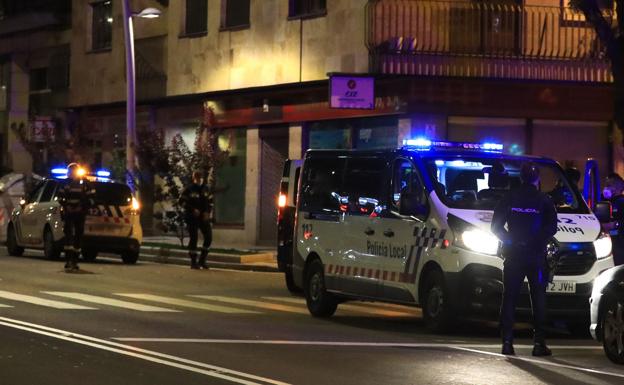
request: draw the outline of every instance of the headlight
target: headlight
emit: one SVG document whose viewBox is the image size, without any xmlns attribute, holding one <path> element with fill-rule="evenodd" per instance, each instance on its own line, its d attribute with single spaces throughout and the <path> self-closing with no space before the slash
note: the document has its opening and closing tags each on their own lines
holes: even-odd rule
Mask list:
<svg viewBox="0 0 624 385">
<path fill-rule="evenodd" d="M 485 254 L 494 255 L 498 255 L 499 239 L 492 234 L 479 229 L 474 228 L 464 231 L 461 235 L 461 241 L 465 247 L 473 251 Z"/>
<path fill-rule="evenodd" d="M 597 259 L 605 258 L 611 255 L 612 249 L 612 243 L 611 239 L 609 235 L 605 233 L 601 233 L 597 240 L 596 239 L 593 243 L 595 250 Z"/>
</svg>

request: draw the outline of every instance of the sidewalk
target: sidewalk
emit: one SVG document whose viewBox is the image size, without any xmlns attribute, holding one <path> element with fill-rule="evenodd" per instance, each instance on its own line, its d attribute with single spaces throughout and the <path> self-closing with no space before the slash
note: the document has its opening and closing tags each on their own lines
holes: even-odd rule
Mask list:
<svg viewBox="0 0 624 385">
<path fill-rule="evenodd" d="M 214 242 L 208 255 L 207 262 L 210 267 L 243 270 L 269 272 L 278 272 L 276 257 L 277 252 L 275 248 L 252 245 L 226 245 Z M 186 247 L 188 243 L 188 238 L 184 239 L 184 246 L 181 246 L 179 238 L 171 236 L 152 236 L 150 237 L 144 237 L 140 252 L 140 260 L 161 263 L 166 263 L 184 265 L 189 265 L 190 261 Z M 198 243 L 201 246 L 201 237 Z"/>
</svg>

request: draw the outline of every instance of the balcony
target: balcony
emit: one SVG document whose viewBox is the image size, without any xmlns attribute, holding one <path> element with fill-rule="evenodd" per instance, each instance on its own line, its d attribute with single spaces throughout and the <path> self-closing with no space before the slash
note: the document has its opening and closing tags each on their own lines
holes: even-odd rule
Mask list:
<svg viewBox="0 0 624 385">
<path fill-rule="evenodd" d="M 594 31 L 581 14 L 564 7 L 527 6 L 515 5 L 513 0 L 478 1 L 372 0 L 366 4 L 366 16 L 367 22 L 366 41 L 370 54 L 372 72 L 383 74 L 513 79 L 524 79 L 587 82 L 612 82 L 610 64 Z"/>
</svg>

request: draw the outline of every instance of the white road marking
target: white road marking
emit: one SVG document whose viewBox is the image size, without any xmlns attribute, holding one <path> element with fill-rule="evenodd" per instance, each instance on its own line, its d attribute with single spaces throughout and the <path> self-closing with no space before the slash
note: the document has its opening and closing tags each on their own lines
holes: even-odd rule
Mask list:
<svg viewBox="0 0 624 385">
<path fill-rule="evenodd" d="M 48 307 L 59 309 L 72 310 L 97 310 L 96 308 L 88 307 L 80 305 L 77 305 L 65 302 L 50 300 L 32 296 L 15 293 L 4 291 L 0 291 L 0 298 L 4 298 L 6 299 L 38 305 Z"/>
<path fill-rule="evenodd" d="M 232 382 L 247 385 L 260 385 L 264 384 L 281 385 L 288 385 L 287 383 L 275 380 L 204 363 L 135 347 L 84 335 L 74 333 L 67 331 L 44 326 L 4 317 L 0 317 L 0 324 L 9 327 L 42 335 L 87 346 L 153 362 Z"/>
<path fill-rule="evenodd" d="M 14 307 L 10 305 L 0 304 L 0 308 L 11 308 Z"/>
<path fill-rule="evenodd" d="M 144 300 L 157 302 L 177 306 L 197 309 L 217 312 L 231 314 L 258 314 L 258 312 L 230 307 L 211 304 L 167 297 L 148 294 L 118 293 L 115 293 L 115 295 Z"/>
<path fill-rule="evenodd" d="M 338 305 L 338 310 L 344 310 L 368 314 L 395 317 L 412 317 L 416 314 L 412 314 L 405 312 L 397 311 L 393 310 L 381 309 L 374 306 L 368 306 L 356 304 L 343 304 Z M 305 305 L 306 303 L 305 299 L 300 298 L 286 297 L 261 297 L 266 300 L 274 301 Z"/>
<path fill-rule="evenodd" d="M 279 304 L 252 300 L 237 298 L 221 296 L 197 295 L 190 295 L 190 297 L 200 298 L 215 301 L 235 304 L 239 305 L 255 307 L 269 310 L 278 311 L 301 314 L 310 314 L 307 310 L 295 307 Z"/>
<path fill-rule="evenodd" d="M 377 347 L 382 348 L 386 347 L 417 348 L 438 348 L 443 347 L 460 348 L 500 348 L 500 344 L 487 344 L 467 343 L 459 344 L 437 343 L 412 343 L 390 342 L 383 342 L 317 341 L 285 340 L 242 340 L 220 339 L 180 338 L 112 338 L 116 340 L 128 342 L 154 342 L 177 343 L 185 343 L 189 342 L 196 343 L 227 344 L 252 344 L 279 345 L 326 346 L 349 347 Z M 567 350 L 601 350 L 603 346 L 595 345 L 549 345 L 550 349 Z M 515 349 L 524 348 L 533 348 L 533 345 L 522 345 L 514 344 Z"/>
<path fill-rule="evenodd" d="M 180 312 L 177 310 L 147 305 L 114 299 L 73 292 L 67 292 L 45 291 L 44 293 L 51 295 L 74 299 L 87 302 L 128 309 L 145 312 Z"/>
<path fill-rule="evenodd" d="M 433 343 L 402 343 L 346 342 L 322 341 L 302 341 L 280 340 L 236 340 L 214 339 L 195 339 L 191 338 L 187 339 L 177 338 L 112 338 L 115 340 L 127 342 L 153 342 L 176 343 L 194 343 L 227 344 L 272 345 L 320 346 L 348 347 L 401 348 L 420 348 L 425 349 L 438 348 L 447 348 L 471 353 L 480 354 L 496 357 L 519 360 L 545 366 L 549 366 L 608 376 L 624 378 L 624 373 L 611 372 L 571 365 L 553 362 L 546 359 L 538 359 L 526 357 L 514 356 L 508 356 L 478 349 L 489 348 L 500 349 L 500 344 L 455 344 Z M 558 350 L 601 350 L 602 346 L 572 345 L 551 345 L 550 348 Z M 515 345 L 516 348 L 532 348 L 532 345 Z"/>
</svg>

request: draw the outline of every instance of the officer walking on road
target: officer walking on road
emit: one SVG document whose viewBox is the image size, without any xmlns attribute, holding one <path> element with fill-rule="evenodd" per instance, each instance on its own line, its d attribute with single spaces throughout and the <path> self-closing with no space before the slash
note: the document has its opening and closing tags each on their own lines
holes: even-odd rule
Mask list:
<svg viewBox="0 0 624 385">
<path fill-rule="evenodd" d="M 188 248 L 192 269 L 208 269 L 206 260 L 212 240 L 212 231 L 210 221 L 210 216 L 213 204 L 208 188 L 203 182 L 202 172 L 194 171 L 192 177 L 192 184 L 184 190 L 179 200 L 180 205 L 184 208 L 185 219 L 190 237 Z M 197 252 L 198 230 L 202 232 L 203 240 L 199 262 L 197 260 Z"/>
<path fill-rule="evenodd" d="M 521 169 L 522 184 L 508 193 L 499 203 L 494 212 L 491 229 L 502 242 L 503 246 L 504 267 L 503 276 L 504 289 L 501 312 L 502 354 L 514 356 L 513 339 L 513 330 L 515 307 L 525 276 L 529 282 L 534 328 L 534 341 L 533 356 L 550 356 L 552 352 L 546 345 L 544 332 L 546 288 L 548 277 L 546 258 L 546 248 L 548 241 L 557 233 L 557 215 L 555 206 L 549 196 L 539 190 L 539 167 L 533 163 L 525 163 Z"/>
<path fill-rule="evenodd" d="M 71 273 L 79 271 L 78 260 L 81 250 L 81 245 L 87 211 L 92 203 L 93 192 L 87 180 L 83 179 L 84 171 L 77 163 L 72 163 L 67 167 L 68 179 L 59 192 L 59 201 L 61 205 L 61 212 L 64 225 L 63 229 L 65 240 L 65 248 L 64 248 L 66 259 L 65 272 Z"/>
</svg>

